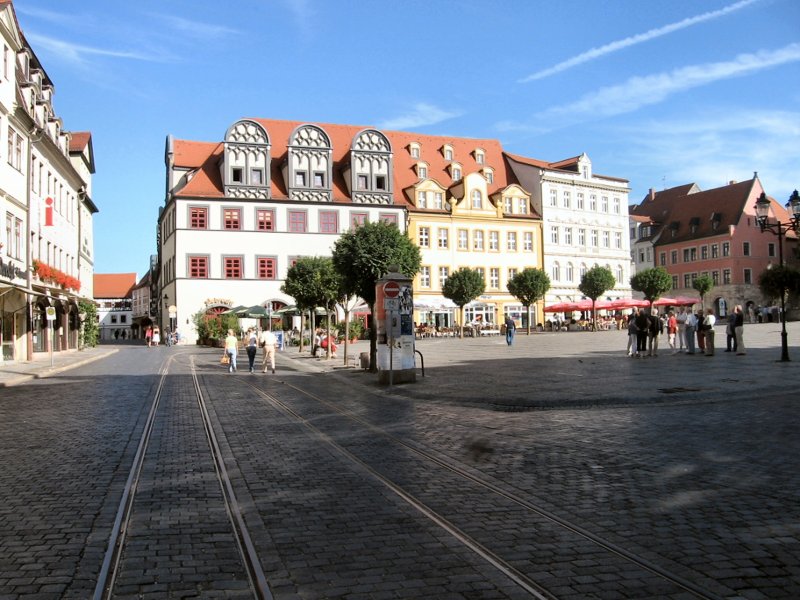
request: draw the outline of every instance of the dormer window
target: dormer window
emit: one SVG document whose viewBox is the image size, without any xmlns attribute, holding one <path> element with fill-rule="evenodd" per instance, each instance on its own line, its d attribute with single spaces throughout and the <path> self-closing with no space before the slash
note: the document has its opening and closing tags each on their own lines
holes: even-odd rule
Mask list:
<svg viewBox="0 0 800 600">
<path fill-rule="evenodd" d="M 451 177 L 453 181 L 460 181 L 462 178 L 462 169 L 460 163 L 452 163 L 450 166 L 450 171 Z"/>
<path fill-rule="evenodd" d="M 421 153 L 420 150 L 420 146 L 417 142 L 413 142 L 409 144 L 409 152 L 411 156 L 411 157 L 416 159 L 420 158 Z"/>
<path fill-rule="evenodd" d="M 479 148 L 474 151 L 475 159 L 477 164 L 482 165 L 485 163 L 485 154 L 483 150 Z"/>
<path fill-rule="evenodd" d="M 442 147 L 442 153 L 446 161 L 452 161 L 454 157 L 454 153 L 452 145 L 446 144 Z"/>
<path fill-rule="evenodd" d="M 351 194 L 352 202 L 360 204 L 392 204 L 392 149 L 388 138 L 382 133 L 373 129 L 365 129 L 356 134 L 353 140 L 350 151 L 350 159 L 342 172 Z"/>
<path fill-rule="evenodd" d="M 330 184 L 332 177 L 332 148 L 330 139 L 327 133 L 318 126 L 310 124 L 304 124 L 295 128 L 290 135 L 287 147 L 287 155 L 281 166 L 282 173 L 288 187 L 289 198 L 296 201 L 311 201 L 332 202 L 332 190 Z"/>
<path fill-rule="evenodd" d="M 417 202 L 416 204 L 417 208 L 427 208 L 427 201 L 426 197 L 428 192 L 422 191 L 417 191 Z"/>
<path fill-rule="evenodd" d="M 421 180 L 428 178 L 428 167 L 426 163 L 418 163 L 416 167 L 417 171 L 418 178 Z"/>
<path fill-rule="evenodd" d="M 265 199 L 270 197 L 269 167 L 270 163 L 270 141 L 266 131 L 260 124 L 249 120 L 242 120 L 233 124 L 226 133 L 224 147 L 224 159 L 220 167 L 226 196 L 237 198 L 243 197 Z"/>
<path fill-rule="evenodd" d="M 700 223 L 700 219 L 698 217 L 694 217 L 689 221 L 690 229 L 691 233 L 696 233 L 697 230 Z"/>
<path fill-rule="evenodd" d="M 494 177 L 493 170 L 489 168 L 484 168 L 483 171 L 484 176 L 489 184 L 493 184 L 494 182 Z"/>
</svg>

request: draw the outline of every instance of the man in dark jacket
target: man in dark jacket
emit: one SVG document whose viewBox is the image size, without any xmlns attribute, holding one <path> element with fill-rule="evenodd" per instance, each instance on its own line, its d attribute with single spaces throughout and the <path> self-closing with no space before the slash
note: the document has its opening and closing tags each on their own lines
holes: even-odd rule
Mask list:
<svg viewBox="0 0 800 600">
<path fill-rule="evenodd" d="M 648 356 L 657 356 L 658 344 L 659 339 L 658 336 L 663 333 L 663 323 L 658 314 L 657 310 L 648 316 Z"/>
<path fill-rule="evenodd" d="M 649 333 L 649 318 L 644 309 L 640 309 L 635 319 L 635 323 L 637 328 L 637 352 L 639 356 L 646 356 L 647 352 L 647 341 Z"/>
</svg>

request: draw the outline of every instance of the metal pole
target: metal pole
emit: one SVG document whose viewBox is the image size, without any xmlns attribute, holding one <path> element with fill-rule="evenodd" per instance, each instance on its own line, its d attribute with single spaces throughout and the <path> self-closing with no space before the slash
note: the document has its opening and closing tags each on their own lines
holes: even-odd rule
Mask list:
<svg viewBox="0 0 800 600">
<path fill-rule="evenodd" d="M 782 287 L 781 292 L 781 312 L 780 316 L 781 322 L 781 362 L 786 362 L 790 361 L 788 350 L 788 336 L 786 328 L 785 305 L 785 291 Z M 782 241 L 784 233 L 782 225 L 779 222 L 778 227 L 779 253 L 779 262 L 782 269 L 784 265 L 783 258 L 783 245 Z"/>
</svg>

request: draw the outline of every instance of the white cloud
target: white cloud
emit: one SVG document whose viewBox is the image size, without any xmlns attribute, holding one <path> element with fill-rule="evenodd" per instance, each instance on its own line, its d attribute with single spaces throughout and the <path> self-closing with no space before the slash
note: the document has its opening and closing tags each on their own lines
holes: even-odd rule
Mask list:
<svg viewBox="0 0 800 600">
<path fill-rule="evenodd" d="M 42 50 L 61 60 L 80 66 L 86 66 L 90 56 L 100 56 L 150 62 L 166 62 L 172 59 L 166 55 L 150 54 L 133 51 L 106 49 L 78 44 L 42 35 L 32 33 L 25 36 L 37 50 Z"/>
<path fill-rule="evenodd" d="M 550 67 L 539 71 L 520 80 L 520 84 L 545 78 L 628 47 L 643 43 L 662 36 L 681 30 L 700 23 L 716 19 L 743 8 L 761 0 L 742 0 L 718 10 L 708 12 L 638 34 L 606 44 L 598 48 L 593 48 Z"/>
<path fill-rule="evenodd" d="M 743 180 L 751 178 L 755 170 L 767 192 L 781 201 L 788 199 L 791 191 L 799 186 L 800 158 L 796 151 L 800 143 L 800 112 L 737 109 L 718 111 L 673 121 L 645 122 L 633 124 L 616 132 L 621 136 L 614 142 L 627 148 L 626 159 L 619 162 L 627 166 L 632 179 L 646 180 L 645 187 L 661 188 L 662 177 L 666 177 L 665 186 L 670 187 L 696 181 L 703 190 L 726 185 L 731 180 Z"/>
<path fill-rule="evenodd" d="M 380 129 L 402 130 L 432 125 L 453 118 L 461 116 L 463 112 L 445 110 L 430 104 L 424 103 L 418 103 L 412 107 L 411 111 L 406 114 L 386 120 L 379 125 Z"/>
<path fill-rule="evenodd" d="M 686 66 L 669 72 L 631 78 L 622 84 L 606 87 L 587 94 L 575 102 L 549 108 L 534 116 L 532 122 L 524 123 L 505 121 L 495 125 L 500 131 L 523 131 L 533 133 L 541 133 L 593 119 L 634 112 L 644 106 L 658 104 L 675 94 L 723 80 L 755 73 L 759 71 L 788 63 L 800 61 L 800 43 L 793 43 L 776 50 L 763 50 L 753 53 L 740 55 L 731 61 Z"/>
<path fill-rule="evenodd" d="M 220 25 L 209 24 L 191 20 L 175 16 L 158 14 L 151 15 L 160 19 L 176 30 L 194 37 L 207 39 L 212 38 L 216 39 L 240 33 L 235 29 Z"/>
</svg>

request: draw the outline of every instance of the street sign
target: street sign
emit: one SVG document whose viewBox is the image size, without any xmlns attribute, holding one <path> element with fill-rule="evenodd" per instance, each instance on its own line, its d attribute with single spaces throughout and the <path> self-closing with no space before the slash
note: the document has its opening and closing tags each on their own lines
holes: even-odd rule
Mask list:
<svg viewBox="0 0 800 600">
<path fill-rule="evenodd" d="M 54 321 L 56 318 L 56 311 L 55 307 L 46 307 L 45 312 L 46 310 L 46 320 L 50 321 Z"/>
<path fill-rule="evenodd" d="M 174 305 L 169 305 L 168 310 L 169 318 L 176 318 L 177 314 L 177 307 Z"/>
<path fill-rule="evenodd" d="M 400 288 L 399 284 L 395 281 L 389 281 L 384 284 L 384 296 L 387 298 L 397 298 L 400 292 Z"/>
<path fill-rule="evenodd" d="M 384 298 L 384 310 L 391 311 L 395 311 L 399 310 L 399 299 L 395 298 Z"/>
</svg>

